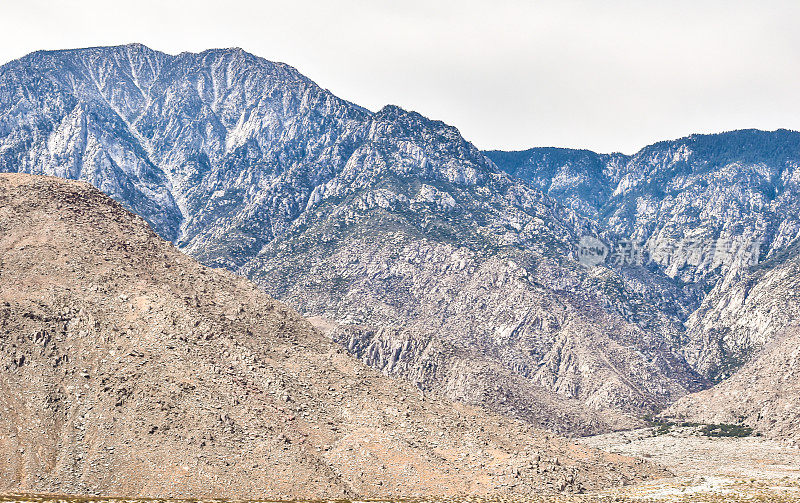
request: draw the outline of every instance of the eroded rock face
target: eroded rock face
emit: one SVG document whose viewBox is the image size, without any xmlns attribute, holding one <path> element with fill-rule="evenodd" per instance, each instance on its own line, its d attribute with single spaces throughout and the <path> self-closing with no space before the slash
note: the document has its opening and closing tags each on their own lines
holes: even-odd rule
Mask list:
<svg viewBox="0 0 800 503">
<path fill-rule="evenodd" d="M 249 281 L 225 271 L 205 268 L 155 235 L 145 222 L 87 184 L 46 177 L 3 173 L 0 180 L 0 492 L 34 492 L 194 498 L 349 498 L 470 494 L 573 492 L 661 474 L 648 465 L 574 445 L 528 425 L 421 392 L 409 384 L 382 376 L 342 350 L 287 306 L 268 297 Z"/>
<path fill-rule="evenodd" d="M 239 271 L 310 315 L 321 316 L 342 325 L 364 325 L 358 330 L 343 329 L 336 338 L 364 359 L 388 373 L 404 376 L 428 390 L 445 384 L 451 396 L 488 404 L 501 403 L 505 395 L 521 395 L 521 403 L 519 417 L 560 428 L 539 402 L 541 391 L 551 391 L 548 406 L 561 397 L 579 401 L 593 409 L 641 415 L 702 384 L 672 348 L 675 320 L 647 304 L 627 308 L 643 296 L 632 290 L 609 268 L 591 272 L 576 264 L 570 254 L 586 222 L 540 193 L 500 173 L 470 149 L 447 126 L 395 109 L 378 113 L 373 120 L 394 122 L 380 130 L 416 132 L 402 142 L 413 142 L 420 154 L 408 160 L 394 138 L 380 138 L 383 155 L 369 152 L 375 147 L 369 143 L 350 160 L 359 177 L 336 185 L 337 192 L 316 204 L 287 231 L 284 239 L 274 241 Z M 467 178 L 452 180 L 450 171 L 435 168 L 456 164 L 482 178 L 476 186 Z M 490 388 L 469 388 L 479 377 L 468 373 L 471 367 L 477 375 L 496 368 L 497 382 Z M 587 429 L 574 421 L 560 427 L 582 433 L 597 428 L 597 418 L 590 418 Z M 381 355 L 392 348 L 411 345 L 414 349 L 395 356 Z M 520 377 L 533 386 L 510 385 Z M 647 333 L 636 321 L 656 329 Z M 565 402 L 565 409 L 575 410 L 573 403 Z M 439 138 L 429 145 L 426 138 Z"/>
<path fill-rule="evenodd" d="M 719 381 L 732 375 L 743 365 L 759 354 L 760 350 L 771 342 L 788 327 L 796 326 L 800 317 L 798 298 L 800 294 L 800 265 L 797 253 L 791 247 L 773 259 L 768 259 L 754 269 L 740 275 L 727 282 L 721 282 L 709 293 L 702 305 L 691 317 L 688 324 L 691 341 L 685 350 L 689 359 L 697 362 L 697 366 Z"/>
<path fill-rule="evenodd" d="M 171 239 L 177 235 L 181 215 L 170 190 L 168 177 L 154 162 L 149 154 L 150 146 L 130 124 L 137 121 L 148 101 L 147 93 L 154 85 L 167 59 L 165 55 L 137 45 L 111 49 L 86 49 L 78 54 L 68 51 L 40 52 L 7 64 L 0 69 L 0 107 L 3 111 L 0 120 L 0 171 L 45 174 L 86 181 L 93 184 L 148 220 L 164 236 Z"/>
</svg>

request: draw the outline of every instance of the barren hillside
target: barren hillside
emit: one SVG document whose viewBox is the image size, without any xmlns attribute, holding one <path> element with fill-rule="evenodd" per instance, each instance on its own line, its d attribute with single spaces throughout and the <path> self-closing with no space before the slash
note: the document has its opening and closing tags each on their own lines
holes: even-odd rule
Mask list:
<svg viewBox="0 0 800 503">
<path fill-rule="evenodd" d="M 0 174 L 0 490 L 141 496 L 288 497 L 397 496 L 472 493 L 577 491 L 651 477 L 661 472 L 631 459 L 580 447 L 517 422 L 428 395 L 370 369 L 324 337 L 295 312 L 265 295 L 249 282 L 230 273 L 203 267 L 157 236 L 144 221 L 87 184 L 40 176 Z"/>
</svg>

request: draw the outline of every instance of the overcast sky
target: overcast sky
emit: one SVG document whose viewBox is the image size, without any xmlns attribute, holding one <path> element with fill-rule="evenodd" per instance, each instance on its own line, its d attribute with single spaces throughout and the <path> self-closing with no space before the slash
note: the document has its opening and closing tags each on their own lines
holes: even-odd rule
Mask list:
<svg viewBox="0 0 800 503">
<path fill-rule="evenodd" d="M 459 1 L 305 0 L 81 1 L 0 0 L 0 61 L 5 62 L 36 50 L 139 42 L 168 53 L 237 46 L 265 58 L 289 63 L 339 96 L 376 111 L 389 102 L 450 123 L 480 148 L 520 149 L 535 146 L 564 146 L 630 153 L 653 141 L 680 137 L 695 132 L 713 132 L 750 127 L 800 129 L 800 1 L 666 1 Z"/>
</svg>

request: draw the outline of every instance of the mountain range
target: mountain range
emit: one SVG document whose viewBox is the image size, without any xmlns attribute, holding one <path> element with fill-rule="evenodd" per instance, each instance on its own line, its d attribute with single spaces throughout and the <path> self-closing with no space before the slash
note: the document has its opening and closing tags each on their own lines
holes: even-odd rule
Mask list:
<svg viewBox="0 0 800 503">
<path fill-rule="evenodd" d="M 715 135 L 697 135 L 647 146 L 633 156 L 541 147 L 519 152 L 480 151 L 449 125 L 391 105 L 375 113 L 333 95 L 290 67 L 233 48 L 169 55 L 136 45 L 38 52 L 0 67 L 0 171 L 51 175 L 89 182 L 141 216 L 164 238 L 201 263 L 244 275 L 268 293 L 298 310 L 337 343 L 375 369 L 444 395 L 563 433 L 586 434 L 635 426 L 689 394 L 726 380 L 793 322 L 794 302 L 776 286 L 790 281 L 797 242 L 800 134 L 789 131 L 737 131 Z M 618 259 L 586 265 L 581 243 L 592 242 Z"/>
</svg>

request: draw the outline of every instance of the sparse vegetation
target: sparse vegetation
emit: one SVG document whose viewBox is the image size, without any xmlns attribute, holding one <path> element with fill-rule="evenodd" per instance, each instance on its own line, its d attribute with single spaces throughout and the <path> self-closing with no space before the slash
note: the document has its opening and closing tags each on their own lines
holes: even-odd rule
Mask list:
<svg viewBox="0 0 800 503">
<path fill-rule="evenodd" d="M 691 422 L 679 422 L 656 419 L 649 417 L 644 419 L 649 423 L 652 428 L 652 435 L 657 436 L 664 435 L 670 433 L 675 428 L 695 428 L 697 434 L 706 437 L 734 437 L 739 438 L 753 436 L 753 428 L 739 424 L 710 424 Z"/>
<path fill-rule="evenodd" d="M 656 436 L 663 435 L 669 433 L 672 429 L 672 425 L 670 424 L 662 424 L 654 428 L 653 433 Z"/>
<path fill-rule="evenodd" d="M 731 424 L 709 424 L 707 425 L 703 425 L 699 432 L 703 435 L 710 437 L 747 437 L 753 435 L 753 429 L 747 426 Z"/>
<path fill-rule="evenodd" d="M 698 486 L 706 483 L 705 479 L 682 480 L 669 480 L 644 486 L 634 486 L 618 490 L 594 494 L 549 496 L 511 496 L 507 495 L 485 496 L 439 497 L 415 499 L 396 499 L 392 498 L 365 500 L 371 503 L 612 503 L 640 502 L 721 503 L 758 502 L 780 503 L 800 501 L 796 494 L 797 484 L 784 481 L 779 484 L 767 481 L 749 480 L 726 480 L 717 491 L 701 490 L 697 492 Z M 106 497 L 24 494 L 0 496 L 0 503 L 226 503 L 230 500 L 216 499 L 174 499 L 118 498 Z M 239 503 L 332 503 L 326 500 L 280 500 L 261 499 L 257 500 L 246 500 Z M 335 500 L 336 503 L 355 503 L 351 500 Z"/>
</svg>

